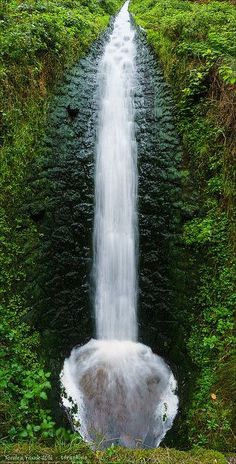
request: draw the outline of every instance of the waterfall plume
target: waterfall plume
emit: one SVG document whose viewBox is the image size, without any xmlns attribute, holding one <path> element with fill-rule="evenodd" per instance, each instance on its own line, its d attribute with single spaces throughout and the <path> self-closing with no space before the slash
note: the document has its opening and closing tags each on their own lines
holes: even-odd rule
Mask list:
<svg viewBox="0 0 236 464">
<path fill-rule="evenodd" d="M 105 48 L 98 72 L 98 78 L 100 97 L 100 111 L 96 160 L 95 202 L 94 243 L 95 248 L 94 265 L 96 293 L 95 298 L 96 327 L 98 338 L 107 339 L 136 340 L 137 336 L 136 305 L 137 293 L 136 263 L 137 215 L 136 209 L 137 193 L 137 151 L 134 128 L 134 105 L 132 96 L 134 92 L 136 75 L 135 64 L 135 57 L 136 51 L 133 27 L 132 29 L 126 3 L 117 18 L 109 41 Z"/>
</svg>

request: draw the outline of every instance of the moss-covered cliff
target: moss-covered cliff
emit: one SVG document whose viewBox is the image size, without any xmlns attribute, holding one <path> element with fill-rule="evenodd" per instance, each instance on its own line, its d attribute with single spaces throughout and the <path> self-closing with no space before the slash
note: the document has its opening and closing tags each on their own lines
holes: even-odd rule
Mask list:
<svg viewBox="0 0 236 464">
<path fill-rule="evenodd" d="M 189 374 L 188 383 L 192 382 L 190 400 L 186 402 L 187 409 L 185 423 L 190 442 L 225 450 L 233 445 L 232 423 L 233 417 L 233 392 L 235 387 L 233 377 L 234 362 L 233 355 L 233 310 L 235 302 L 233 283 L 235 275 L 233 221 L 235 210 L 234 198 L 235 192 L 235 85 L 236 81 L 235 54 L 236 15 L 234 5 L 229 2 L 195 2 L 180 0 L 132 0 L 131 11 L 137 24 L 144 29 L 148 40 L 162 65 L 167 80 L 170 84 L 177 108 L 177 122 L 184 152 L 183 161 L 183 230 L 181 259 L 182 263 L 182 278 L 183 286 L 176 291 L 176 310 L 178 318 L 184 329 L 187 348 L 195 367 Z"/>
</svg>

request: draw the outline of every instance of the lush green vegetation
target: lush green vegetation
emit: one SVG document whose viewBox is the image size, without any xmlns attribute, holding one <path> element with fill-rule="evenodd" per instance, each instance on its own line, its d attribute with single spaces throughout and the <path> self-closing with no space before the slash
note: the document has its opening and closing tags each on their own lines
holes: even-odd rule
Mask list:
<svg viewBox="0 0 236 464">
<path fill-rule="evenodd" d="M 234 168 L 235 132 L 236 34 L 236 19 L 235 6 L 227 2 L 194 2 L 182 0 L 132 0 L 131 10 L 137 23 L 145 29 L 148 40 L 160 59 L 167 79 L 171 86 L 177 107 L 177 121 L 182 140 L 184 152 L 183 167 L 183 201 L 184 205 L 183 250 L 181 258 L 183 262 L 183 276 L 185 284 L 185 303 L 183 293 L 179 297 L 178 309 L 179 318 L 185 329 L 186 339 L 189 354 L 196 367 L 196 378 L 187 412 L 188 435 L 191 443 L 218 449 L 226 449 L 233 446 L 232 422 L 233 418 L 233 394 L 235 387 L 233 348 L 233 310 L 235 303 L 233 284 L 235 276 L 233 219 L 235 211 L 234 197 L 235 193 L 235 172 Z"/>
<path fill-rule="evenodd" d="M 94 452 L 84 444 L 76 445 L 72 443 L 66 446 L 58 442 L 54 448 L 48 448 L 43 446 L 33 445 L 19 445 L 11 446 L 7 445 L 0 449 L 1 455 L 5 456 L 6 462 L 9 455 L 12 459 L 17 456 L 22 458 L 26 455 L 28 459 L 38 457 L 38 461 L 49 462 L 74 462 L 78 464 L 110 464 L 114 463 L 121 464 L 198 464 L 226 464 L 227 460 L 223 455 L 218 452 L 200 449 L 196 449 L 188 452 L 179 451 L 171 449 L 145 450 L 129 450 L 122 448 L 113 447 L 109 448 L 104 452 Z"/>
<path fill-rule="evenodd" d="M 35 259 L 35 251 L 41 238 L 35 224 L 23 205 L 30 201 L 32 194 L 28 182 L 29 175 L 33 175 L 32 168 L 34 159 L 40 155 L 42 149 L 40 143 L 44 133 L 48 105 L 53 88 L 65 69 L 86 51 L 91 43 L 105 27 L 108 23 L 110 14 L 114 13 L 121 4 L 119 0 L 94 0 L 28 1 L 14 1 L 3 1 L 0 16 L 0 40 L 1 44 L 0 61 L 1 144 L 0 153 L 1 176 L 0 181 L 0 268 L 1 318 L 0 331 L 2 343 L 0 353 L 0 382 L 1 390 L 0 413 L 0 435 L 3 440 L 52 440 L 57 436 L 66 440 L 70 439 L 70 432 L 56 426 L 47 402 L 47 394 L 51 387 L 50 380 L 50 373 L 46 372 L 44 362 L 40 353 L 40 336 L 31 326 L 29 313 L 32 309 L 25 297 L 26 275 L 32 271 Z"/>
</svg>

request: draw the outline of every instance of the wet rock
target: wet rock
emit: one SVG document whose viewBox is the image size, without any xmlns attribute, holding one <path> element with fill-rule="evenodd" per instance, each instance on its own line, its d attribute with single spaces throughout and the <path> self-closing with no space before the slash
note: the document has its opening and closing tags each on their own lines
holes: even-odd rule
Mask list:
<svg viewBox="0 0 236 464">
<path fill-rule="evenodd" d="M 174 302 L 172 296 L 170 273 L 171 268 L 176 265 L 170 251 L 170 244 L 177 240 L 178 232 L 178 225 L 177 214 L 175 209 L 180 199 L 180 150 L 178 137 L 175 127 L 173 109 L 173 103 L 168 85 L 164 81 L 163 74 L 152 52 L 145 44 L 145 37 L 139 34 L 137 38 L 137 43 L 139 52 L 137 57 L 138 83 L 135 93 L 136 121 L 136 131 L 138 147 L 139 189 L 139 242 L 140 250 L 139 273 L 139 284 L 140 290 L 139 303 L 140 339 L 153 347 L 158 346 L 159 353 L 166 354 L 165 344 L 170 338 L 170 326 L 164 322 L 169 319 L 170 312 L 174 318 Z M 156 331 L 151 329 L 151 326 L 157 327 L 157 320 L 162 322 L 161 328 Z"/>
</svg>

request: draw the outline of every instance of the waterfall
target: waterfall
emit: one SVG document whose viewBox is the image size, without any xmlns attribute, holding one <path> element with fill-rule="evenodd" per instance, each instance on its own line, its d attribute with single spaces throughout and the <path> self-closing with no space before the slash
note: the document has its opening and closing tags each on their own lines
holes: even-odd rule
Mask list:
<svg viewBox="0 0 236 464">
<path fill-rule="evenodd" d="M 128 10 L 128 2 L 126 2 L 116 20 L 113 31 L 107 44 L 99 67 L 100 112 L 96 160 L 95 200 L 96 198 L 94 237 L 95 259 L 94 267 L 96 288 L 95 303 L 95 308 L 97 335 L 99 339 L 137 340 L 136 302 L 137 295 L 136 260 L 136 222 L 137 169 L 136 164 L 137 152 L 134 129 L 134 121 L 133 92 L 135 84 L 135 53 L 134 30 L 131 26 Z"/>
<path fill-rule="evenodd" d="M 85 440 L 91 443 L 94 448 L 102 448 L 114 443 L 133 448 L 138 446 L 153 447 L 158 445 L 172 425 L 178 406 L 178 398 L 175 393 L 176 382 L 168 365 L 148 347 L 137 342 L 137 274 L 137 150 L 135 138 L 133 97 L 137 75 L 135 67 L 135 33 L 130 21 L 128 6 L 129 2 L 126 2 L 117 16 L 108 42 L 105 47 L 98 71 L 98 86 L 99 114 L 96 155 L 95 191 L 94 246 L 95 308 L 97 340 L 90 340 L 85 346 L 73 348 L 69 358 L 65 360 L 61 378 L 63 390 L 62 401 L 71 418 L 73 429 L 79 432 Z"/>
</svg>

